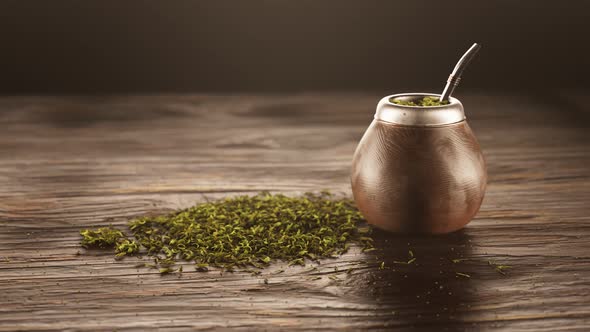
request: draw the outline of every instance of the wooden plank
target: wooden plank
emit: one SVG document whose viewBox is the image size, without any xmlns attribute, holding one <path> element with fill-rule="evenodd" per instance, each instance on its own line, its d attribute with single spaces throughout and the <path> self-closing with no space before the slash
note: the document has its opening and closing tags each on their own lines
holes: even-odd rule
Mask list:
<svg viewBox="0 0 590 332">
<path fill-rule="evenodd" d="M 164 275 L 136 266 L 136 257 L 116 262 L 108 252 L 81 250 L 78 229 L 111 224 L 121 227 L 132 216 L 186 207 L 204 200 L 268 190 L 290 194 L 327 189 L 350 196 L 348 173 L 353 150 L 370 120 L 379 96 L 363 94 L 302 95 L 245 95 L 187 95 L 76 97 L 4 97 L 0 99 L 0 306 L 0 331 L 28 330 L 141 331 L 152 327 L 164 330 L 209 329 L 228 327 L 245 330 L 264 329 L 322 330 L 327 329 L 386 329 L 439 330 L 584 331 L 590 329 L 590 180 L 589 125 L 586 106 L 565 94 L 552 104 L 528 97 L 511 95 L 469 95 L 463 98 L 470 124 L 479 139 L 488 162 L 489 186 L 481 211 L 465 230 L 448 236 L 426 237 L 392 235 L 376 231 L 376 252 L 362 253 L 356 247 L 340 258 L 302 267 L 288 267 L 278 262 L 258 277 L 245 273 L 194 272 L 188 264 L 183 275 Z M 407 259 L 409 249 L 416 255 L 416 263 L 405 266 L 393 262 Z M 489 261 L 513 266 L 503 276 Z"/>
</svg>

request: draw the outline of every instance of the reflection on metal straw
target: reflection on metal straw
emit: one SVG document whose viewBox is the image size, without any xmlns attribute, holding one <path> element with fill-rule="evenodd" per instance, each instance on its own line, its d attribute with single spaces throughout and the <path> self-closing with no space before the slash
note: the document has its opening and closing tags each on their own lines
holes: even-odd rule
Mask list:
<svg viewBox="0 0 590 332">
<path fill-rule="evenodd" d="M 461 58 L 456 65 L 453 71 L 448 78 L 447 83 L 441 95 L 441 101 L 447 101 L 451 95 L 456 87 L 460 82 L 461 76 L 464 70 L 470 62 L 474 57 L 481 47 L 481 45 L 474 43 Z"/>
</svg>

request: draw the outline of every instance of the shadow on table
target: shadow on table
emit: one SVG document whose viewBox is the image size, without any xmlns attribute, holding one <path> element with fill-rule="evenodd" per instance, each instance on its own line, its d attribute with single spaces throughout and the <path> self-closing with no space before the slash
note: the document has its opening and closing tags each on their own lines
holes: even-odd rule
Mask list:
<svg viewBox="0 0 590 332">
<path fill-rule="evenodd" d="M 376 229 L 373 235 L 376 251 L 372 257 L 379 269 L 372 268 L 363 273 L 358 273 L 351 277 L 356 292 L 369 302 L 376 305 L 376 315 L 381 318 L 383 326 L 403 326 L 427 330 L 445 330 L 465 329 L 465 317 L 475 299 L 474 286 L 478 280 L 471 275 L 477 266 L 467 264 L 465 259 L 470 256 L 471 248 L 470 237 L 464 230 L 443 236 L 423 236 L 393 235 Z"/>
</svg>

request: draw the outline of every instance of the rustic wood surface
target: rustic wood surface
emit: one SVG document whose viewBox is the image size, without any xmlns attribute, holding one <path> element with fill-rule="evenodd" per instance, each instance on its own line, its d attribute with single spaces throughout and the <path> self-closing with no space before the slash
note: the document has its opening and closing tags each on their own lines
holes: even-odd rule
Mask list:
<svg viewBox="0 0 590 332">
<path fill-rule="evenodd" d="M 351 93 L 326 95 L 222 96 L 191 95 L 76 97 L 1 97 L 0 107 L 0 331 L 113 331 L 143 331 L 153 327 L 165 331 L 226 328 L 278 330 L 374 329 L 419 330 L 589 331 L 590 327 L 590 114 L 579 96 L 563 94 L 549 101 L 522 96 L 460 95 L 488 162 L 489 182 L 486 197 L 478 215 L 463 231 L 439 237 L 395 236 L 376 231 L 376 251 L 364 254 L 357 247 L 341 257 L 302 267 L 290 267 L 278 262 L 258 276 L 247 273 L 196 272 L 187 263 L 184 273 L 161 276 L 156 270 L 135 267 L 141 259 L 131 257 L 117 262 L 110 252 L 80 249 L 78 232 L 81 228 L 123 224 L 133 216 L 186 207 L 203 200 L 268 190 L 290 194 L 327 189 L 350 196 L 349 171 L 353 149 L 371 120 L 379 96 Z M 411 249 L 418 260 L 408 266 L 393 262 L 407 259 Z M 489 263 L 511 265 L 504 276 Z"/>
</svg>

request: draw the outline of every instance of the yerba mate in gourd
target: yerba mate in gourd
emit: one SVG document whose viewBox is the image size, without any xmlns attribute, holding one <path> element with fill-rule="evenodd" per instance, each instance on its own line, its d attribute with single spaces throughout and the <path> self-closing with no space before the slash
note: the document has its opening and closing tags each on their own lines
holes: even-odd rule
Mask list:
<svg viewBox="0 0 590 332">
<path fill-rule="evenodd" d="M 465 62 L 466 54 L 455 68 L 442 95 L 426 93 L 409 93 L 386 96 L 378 103 L 374 119 L 362 138 L 353 157 L 351 179 L 354 198 L 360 210 L 369 223 L 386 230 L 396 232 L 447 233 L 460 229 L 470 222 L 480 208 L 485 192 L 487 177 L 485 161 L 477 140 L 466 120 L 462 103 L 449 95 L 458 83 L 460 75 L 470 57 Z"/>
</svg>

